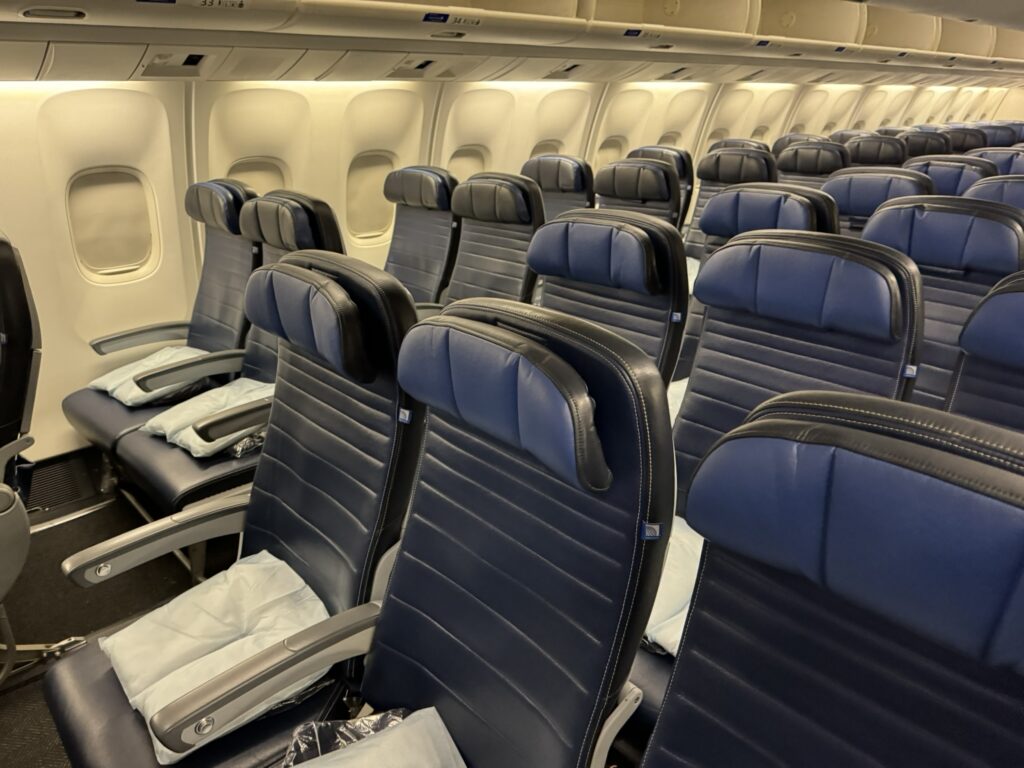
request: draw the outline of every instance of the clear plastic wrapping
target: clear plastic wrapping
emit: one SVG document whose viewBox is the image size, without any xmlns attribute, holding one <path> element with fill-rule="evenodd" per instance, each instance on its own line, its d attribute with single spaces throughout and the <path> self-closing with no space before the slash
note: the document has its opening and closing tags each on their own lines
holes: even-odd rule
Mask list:
<svg viewBox="0 0 1024 768">
<path fill-rule="evenodd" d="M 342 749 L 369 736 L 399 724 L 411 713 L 403 708 L 351 720 L 315 722 L 303 724 L 294 731 L 292 743 L 286 755 L 282 768 L 289 768 Z"/>
</svg>

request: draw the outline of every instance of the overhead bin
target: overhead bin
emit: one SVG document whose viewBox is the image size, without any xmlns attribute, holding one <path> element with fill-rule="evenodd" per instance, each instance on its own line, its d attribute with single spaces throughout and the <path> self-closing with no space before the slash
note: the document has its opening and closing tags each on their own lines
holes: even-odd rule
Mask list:
<svg viewBox="0 0 1024 768">
<path fill-rule="evenodd" d="M 750 46 L 762 54 L 800 57 L 809 54 L 823 54 L 830 58 L 851 57 L 858 48 L 863 37 L 867 19 L 867 6 L 842 0 L 761 0 L 761 9 L 757 29 Z"/>
<path fill-rule="evenodd" d="M 987 58 L 991 57 L 996 45 L 996 28 L 990 25 L 961 21 L 943 17 L 941 35 L 938 46 L 938 52 Z"/>
<path fill-rule="evenodd" d="M 136 70 L 147 48 L 145 45 L 76 43 L 77 42 L 54 42 L 49 45 L 42 65 L 40 69 L 38 79 L 55 81 L 68 80 L 80 81 L 103 80 L 129 80 Z"/>
<path fill-rule="evenodd" d="M 47 51 L 47 42 L 0 41 L 0 81 L 30 81 L 36 79 L 42 67 Z"/>
<path fill-rule="evenodd" d="M 854 56 L 859 59 L 879 63 L 933 63 L 935 58 L 932 53 L 938 49 L 942 28 L 942 19 L 938 16 L 867 4 L 865 27 L 860 49 Z"/>
<path fill-rule="evenodd" d="M 991 54 L 993 58 L 1015 61 L 1024 61 L 1024 30 L 1001 28 L 996 29 L 996 40 Z"/>
<path fill-rule="evenodd" d="M 216 2 L 205 2 L 201 0 L 182 0 L 178 2 L 163 0 L 137 0 L 133 3 L 122 0 L 89 0 L 85 2 L 61 0 L 1 0 L 0 5 L 0 21 L 27 21 L 83 25 L 227 30 L 232 31 L 269 31 L 285 23 L 298 8 L 299 0 L 220 0 Z"/>
<path fill-rule="evenodd" d="M 751 39 L 750 29 L 756 24 L 757 0 L 722 0 L 712 3 L 698 3 L 691 0 L 580 0 L 578 14 L 587 20 L 586 33 L 575 40 L 575 45 L 632 50 L 666 50 L 703 53 L 738 51 L 746 47 Z"/>
<path fill-rule="evenodd" d="M 641 79 L 638 74 L 647 66 L 647 62 L 631 60 L 627 61 L 600 59 L 523 59 L 499 77 L 503 80 L 532 80 L 582 82 L 593 81 L 602 82 Z"/>
</svg>

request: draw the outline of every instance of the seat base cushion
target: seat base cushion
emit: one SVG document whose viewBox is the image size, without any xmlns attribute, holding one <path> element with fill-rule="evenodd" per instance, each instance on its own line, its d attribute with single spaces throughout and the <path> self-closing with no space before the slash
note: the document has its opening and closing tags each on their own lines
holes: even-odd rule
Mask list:
<svg viewBox="0 0 1024 768">
<path fill-rule="evenodd" d="M 158 768 L 150 736 L 143 719 L 130 705 L 106 656 L 92 640 L 84 647 L 58 661 L 47 674 L 44 683 L 45 697 L 71 764 L 75 768 L 110 768 L 114 766 L 131 766 L 135 768 Z M 275 711 L 191 754 L 176 764 L 182 768 L 253 768 L 274 765 L 281 759 L 291 740 L 292 730 L 304 722 L 327 719 L 339 696 L 340 686 L 327 685 L 303 701 Z"/>
<path fill-rule="evenodd" d="M 63 400 L 62 407 L 64 414 L 73 427 L 88 441 L 108 452 L 112 452 L 120 438 L 134 431 L 166 408 L 166 404 L 135 407 L 127 407 L 103 391 L 85 388 L 72 393 Z"/>
</svg>

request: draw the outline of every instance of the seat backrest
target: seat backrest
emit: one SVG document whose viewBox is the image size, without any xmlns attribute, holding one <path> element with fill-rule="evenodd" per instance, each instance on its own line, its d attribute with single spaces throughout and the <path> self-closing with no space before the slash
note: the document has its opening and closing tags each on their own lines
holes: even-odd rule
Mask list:
<svg viewBox="0 0 1024 768">
<path fill-rule="evenodd" d="M 1015 273 L 998 282 L 970 314 L 959 336 L 960 355 L 953 373 L 945 404 L 945 410 L 1024 432 L 1024 346 L 1019 342 L 1024 319 L 1024 273 Z"/>
<path fill-rule="evenodd" d="M 1024 148 L 1010 147 L 999 147 L 997 148 L 985 148 L 968 151 L 967 156 L 985 159 L 994 163 L 999 175 L 1019 174 L 1024 173 Z"/>
<path fill-rule="evenodd" d="M 368 601 L 376 562 L 382 553 L 397 541 L 412 488 L 423 425 L 422 413 L 409 402 L 396 382 L 397 357 L 401 343 L 416 320 L 415 308 L 407 291 L 394 276 L 355 258 L 324 251 L 299 251 L 255 272 L 246 290 L 246 310 L 254 326 L 280 340 L 274 402 L 254 480 L 243 539 L 243 553 L 250 554 L 265 549 L 289 564 L 314 590 L 332 614 Z"/>
<path fill-rule="evenodd" d="M 680 212 L 677 226 L 682 227 L 689 209 L 694 188 L 694 166 L 692 158 L 688 151 L 673 146 L 651 145 L 633 149 L 628 153 L 627 158 L 639 158 L 659 160 L 666 162 L 675 167 L 679 179 L 680 191 Z"/>
<path fill-rule="evenodd" d="M 983 158 L 966 155 L 927 155 L 909 159 L 903 166 L 906 168 L 924 173 L 931 177 L 934 183 L 936 195 L 960 195 L 979 179 L 997 175 L 998 171 L 994 162 Z"/>
<path fill-rule="evenodd" d="M 396 205 L 393 233 L 384 269 L 398 278 L 418 302 L 437 302 L 450 276 L 452 263 L 459 239 L 459 219 L 451 213 L 451 200 L 457 180 L 444 169 L 425 166 L 412 166 L 393 171 L 385 178 L 384 197 Z"/>
<path fill-rule="evenodd" d="M 667 384 L 671 380 L 679 355 L 683 331 L 683 320 L 689 297 L 686 263 L 681 233 L 668 223 L 642 214 L 609 210 L 582 211 L 568 214 L 540 228 L 531 242 L 527 257 L 530 268 L 544 279 L 544 290 L 540 302 L 541 306 L 594 322 L 620 334 L 644 350 L 655 363 Z"/>
<path fill-rule="evenodd" d="M 864 239 L 883 244 L 908 255 L 918 266 L 923 278 L 925 313 L 924 340 L 913 398 L 915 402 L 941 408 L 949 388 L 950 376 L 957 359 L 959 334 L 972 310 L 993 285 L 1005 276 L 1024 269 L 1024 212 L 1001 203 L 945 196 L 897 198 L 882 204 L 868 222 L 862 234 Z"/>
<path fill-rule="evenodd" d="M 851 139 L 862 136 L 869 136 L 874 135 L 874 132 L 860 129 L 842 129 L 830 133 L 829 140 L 833 142 L 844 144 Z"/>
<path fill-rule="evenodd" d="M 0 233 L 0 394 L 0 447 L 5 446 L 27 433 L 30 429 L 41 358 L 41 333 L 32 293 L 20 254 L 7 237 Z M 0 479 L 9 484 L 14 483 L 13 466 L 0 467 Z"/>
<path fill-rule="evenodd" d="M 191 347 L 208 351 L 221 351 L 240 348 L 248 328 L 243 303 L 245 285 L 252 271 L 261 264 L 261 246 L 241 235 L 239 220 L 242 205 L 257 196 L 255 192 L 243 184 L 229 179 L 218 179 L 190 185 L 185 194 L 185 211 L 192 219 L 204 225 L 203 263 L 191 316 L 186 344 Z"/>
<path fill-rule="evenodd" d="M 894 126 L 882 126 L 874 130 L 875 135 L 890 137 L 897 137 L 908 130 L 906 127 Z"/>
<path fill-rule="evenodd" d="M 574 768 L 588 765 L 596 735 L 625 682 L 653 603 L 664 555 L 664 540 L 644 540 L 671 524 L 673 484 L 666 392 L 654 364 L 632 343 L 592 323 L 538 307 L 499 300 L 471 300 L 450 305 L 443 314 L 417 324 L 402 347 L 399 366 L 400 385 L 430 408 L 419 480 L 366 667 L 361 693 L 374 709 L 436 707 L 468 766 Z"/>
<path fill-rule="evenodd" d="M 1018 132 L 1016 128 L 1008 125 L 998 124 L 981 124 L 976 127 L 983 132 L 986 136 L 987 141 L 986 146 L 991 147 L 1009 147 L 1016 143 L 1020 140 Z"/>
<path fill-rule="evenodd" d="M 594 176 L 591 166 L 583 159 L 567 155 L 543 154 L 529 159 L 522 168 L 522 175 L 532 179 L 538 184 L 542 192 L 546 222 L 550 221 L 569 210 L 593 207 L 595 202 L 594 187 Z"/>
<path fill-rule="evenodd" d="M 949 128 L 939 131 L 950 139 L 951 147 L 951 152 L 957 154 L 988 146 L 986 133 L 976 128 L 968 128 Z"/>
<path fill-rule="evenodd" d="M 743 138 L 726 137 L 715 141 L 708 147 L 707 152 L 712 152 L 719 149 L 730 148 L 756 149 L 761 151 L 770 152 L 770 148 L 768 144 L 759 140 Z"/>
<path fill-rule="evenodd" d="M 839 211 L 834 199 L 819 188 L 801 183 L 785 182 L 754 182 L 743 185 L 745 189 L 754 190 L 762 190 L 772 193 L 782 192 L 804 198 L 815 207 L 816 225 L 813 231 L 835 234 L 839 232 Z"/>
<path fill-rule="evenodd" d="M 794 183 L 820 188 L 829 175 L 848 166 L 850 162 L 850 157 L 845 145 L 835 142 L 817 141 L 792 144 L 778 154 L 777 162 L 779 181 Z"/>
<path fill-rule="evenodd" d="M 639 158 L 627 158 L 607 165 L 597 172 L 595 178 L 595 190 L 597 197 L 597 209 L 608 208 L 652 215 L 678 227 L 680 206 L 680 185 L 674 165 L 658 160 Z"/>
<path fill-rule="evenodd" d="M 706 249 L 706 236 L 699 224 L 709 200 L 728 187 L 737 184 L 756 182 L 774 182 L 778 180 L 777 164 L 774 154 L 758 149 L 728 147 L 708 152 L 700 161 L 697 168 L 699 187 L 690 224 L 685 235 L 686 257 L 693 259 L 702 259 Z"/>
<path fill-rule="evenodd" d="M 1016 131 L 1017 137 L 1015 141 L 1018 142 L 1024 140 L 1024 121 L 1006 120 L 999 121 L 993 121 L 997 124 L 1005 125 L 1011 127 Z"/>
<path fill-rule="evenodd" d="M 859 236 L 869 218 L 882 203 L 890 199 L 911 195 L 926 195 L 934 193 L 934 185 L 930 177 L 917 171 L 884 167 L 864 166 L 837 171 L 823 185 L 822 190 L 835 199 L 838 208 L 840 221 L 840 234 Z"/>
<path fill-rule="evenodd" d="M 877 135 L 875 136 L 857 137 L 847 142 L 846 146 L 849 152 L 851 165 L 858 166 L 901 166 L 907 158 L 907 148 L 903 140 L 893 136 Z"/>
<path fill-rule="evenodd" d="M 962 197 L 1000 202 L 1024 209 L 1024 174 L 1002 175 L 980 179 L 973 184 L 963 193 Z"/>
<path fill-rule="evenodd" d="M 814 134 L 796 132 L 782 135 L 773 142 L 771 149 L 772 154 L 778 157 L 785 149 L 794 144 L 799 143 L 822 141 L 829 141 L 826 137 Z"/>
<path fill-rule="evenodd" d="M 903 132 L 897 137 L 905 143 L 907 150 L 907 157 L 911 158 L 925 155 L 948 154 L 952 152 L 952 144 L 949 137 L 943 133 L 921 130 Z"/>
<path fill-rule="evenodd" d="M 697 277 L 693 295 L 708 307 L 688 386 L 674 429 L 679 489 L 677 511 L 683 511 L 689 482 L 699 462 L 719 437 L 740 424 L 750 410 L 775 394 L 809 388 L 865 392 L 898 399 L 908 392 L 916 356 L 921 313 L 919 272 L 906 256 L 889 248 L 838 235 L 789 232 L 754 232 L 738 236 L 710 257 Z"/>
<path fill-rule="evenodd" d="M 535 277 L 526 264 L 526 250 L 535 231 L 545 220 L 541 189 L 534 180 L 519 175 L 483 172 L 476 174 L 457 186 L 453 195 L 452 210 L 462 220 L 462 232 L 447 294 L 448 301 L 472 297 L 489 296 L 524 301 L 532 295 Z"/>
<path fill-rule="evenodd" d="M 242 234 L 253 242 L 262 244 L 263 265 L 275 264 L 288 253 L 305 249 L 334 250 L 325 244 L 340 245 L 340 233 L 335 222 L 332 230 L 333 214 L 328 215 L 324 210 L 322 201 L 289 191 L 276 191 L 244 203 L 240 215 L 240 227 Z M 277 337 L 259 327 L 251 327 L 246 337 L 242 376 L 266 382 L 274 381 L 277 367 Z"/>
<path fill-rule="evenodd" d="M 1024 522 L 1024 440 L 1019 434 L 907 403 L 840 393 L 801 392 L 772 400 L 715 447 L 695 475 L 685 519 L 707 542 L 669 689 L 642 766 L 648 768 L 691 766 L 1008 766 L 1024 764 L 1024 627 L 1019 565 L 1024 556 L 1020 530 Z"/>
</svg>

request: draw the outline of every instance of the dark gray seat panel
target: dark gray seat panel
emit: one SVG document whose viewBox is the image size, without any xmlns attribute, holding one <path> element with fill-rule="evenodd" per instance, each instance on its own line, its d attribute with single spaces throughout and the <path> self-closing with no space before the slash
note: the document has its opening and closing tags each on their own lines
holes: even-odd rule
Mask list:
<svg viewBox="0 0 1024 768">
<path fill-rule="evenodd" d="M 901 133 L 898 137 L 905 142 L 907 149 L 907 157 L 912 158 L 925 155 L 942 154 L 948 154 L 952 152 L 952 143 L 948 135 L 938 132 L 918 130 Z"/>
<path fill-rule="evenodd" d="M 978 125 L 977 128 L 985 134 L 988 147 L 1009 147 L 1016 143 L 1020 140 L 1017 129 L 1012 126 L 992 123 Z"/>
<path fill-rule="evenodd" d="M 679 180 L 680 190 L 679 219 L 676 225 L 681 230 L 691 204 L 695 180 L 694 175 L 694 164 L 691 154 L 687 151 L 674 146 L 652 145 L 633 149 L 628 153 L 627 158 L 644 158 L 664 161 L 675 167 Z"/>
<path fill-rule="evenodd" d="M 847 167 L 850 163 L 850 156 L 844 144 L 827 141 L 816 141 L 812 142 L 798 142 L 790 145 L 777 155 L 778 178 L 780 182 L 796 183 L 820 189 L 830 174 Z"/>
<path fill-rule="evenodd" d="M 595 191 L 597 195 L 597 207 L 647 214 L 660 218 L 678 228 L 681 205 L 679 177 L 674 165 L 663 161 L 640 158 L 634 158 L 613 162 L 598 171 L 595 177 Z"/>
<path fill-rule="evenodd" d="M 945 135 L 950 139 L 951 148 L 951 152 L 959 154 L 965 153 L 971 150 L 983 148 L 989 145 L 986 134 L 981 130 L 974 128 L 949 128 L 939 132 Z"/>
<path fill-rule="evenodd" d="M 963 193 L 962 197 L 1000 202 L 1019 208 L 1024 209 L 1024 174 L 1020 175 L 1003 175 L 980 179 L 973 184 Z"/>
<path fill-rule="evenodd" d="M 854 138 L 862 136 L 871 136 L 875 132 L 861 129 L 842 129 L 832 132 L 829 137 L 829 140 L 838 143 L 844 144 Z"/>
<path fill-rule="evenodd" d="M 830 141 L 826 137 L 814 134 L 799 132 L 795 132 L 782 135 L 771 145 L 771 153 L 777 157 L 787 148 L 793 144 L 823 141 L 821 142 Z"/>
<path fill-rule="evenodd" d="M 531 158 L 524 165 L 520 174 L 534 180 L 541 189 L 544 201 L 545 221 L 551 221 L 567 211 L 582 208 L 592 208 L 595 202 L 593 169 L 584 159 L 567 155 L 545 154 Z"/>
<path fill-rule="evenodd" d="M 883 202 L 898 197 L 934 194 L 934 183 L 927 175 L 914 170 L 864 166 L 836 171 L 821 188 L 836 201 L 839 214 L 840 235 L 859 236 L 870 217 Z"/>
<path fill-rule="evenodd" d="M 903 140 L 894 136 L 878 135 L 877 136 L 855 137 L 846 143 L 850 158 L 850 165 L 857 166 L 902 166 L 907 158 L 907 148 Z"/>
<path fill-rule="evenodd" d="M 163 403 L 149 406 L 131 407 L 124 405 L 103 391 L 84 388 L 74 392 L 63 400 L 62 409 L 66 417 L 80 435 L 92 444 L 107 452 L 112 452 L 120 439 L 136 429 L 165 409 L 167 405 Z"/>
<path fill-rule="evenodd" d="M 742 138 L 727 137 L 715 141 L 708 147 L 707 152 L 711 152 L 725 148 L 735 148 L 754 149 L 767 152 L 771 151 L 769 145 L 765 142 L 759 140 Z"/>
</svg>

